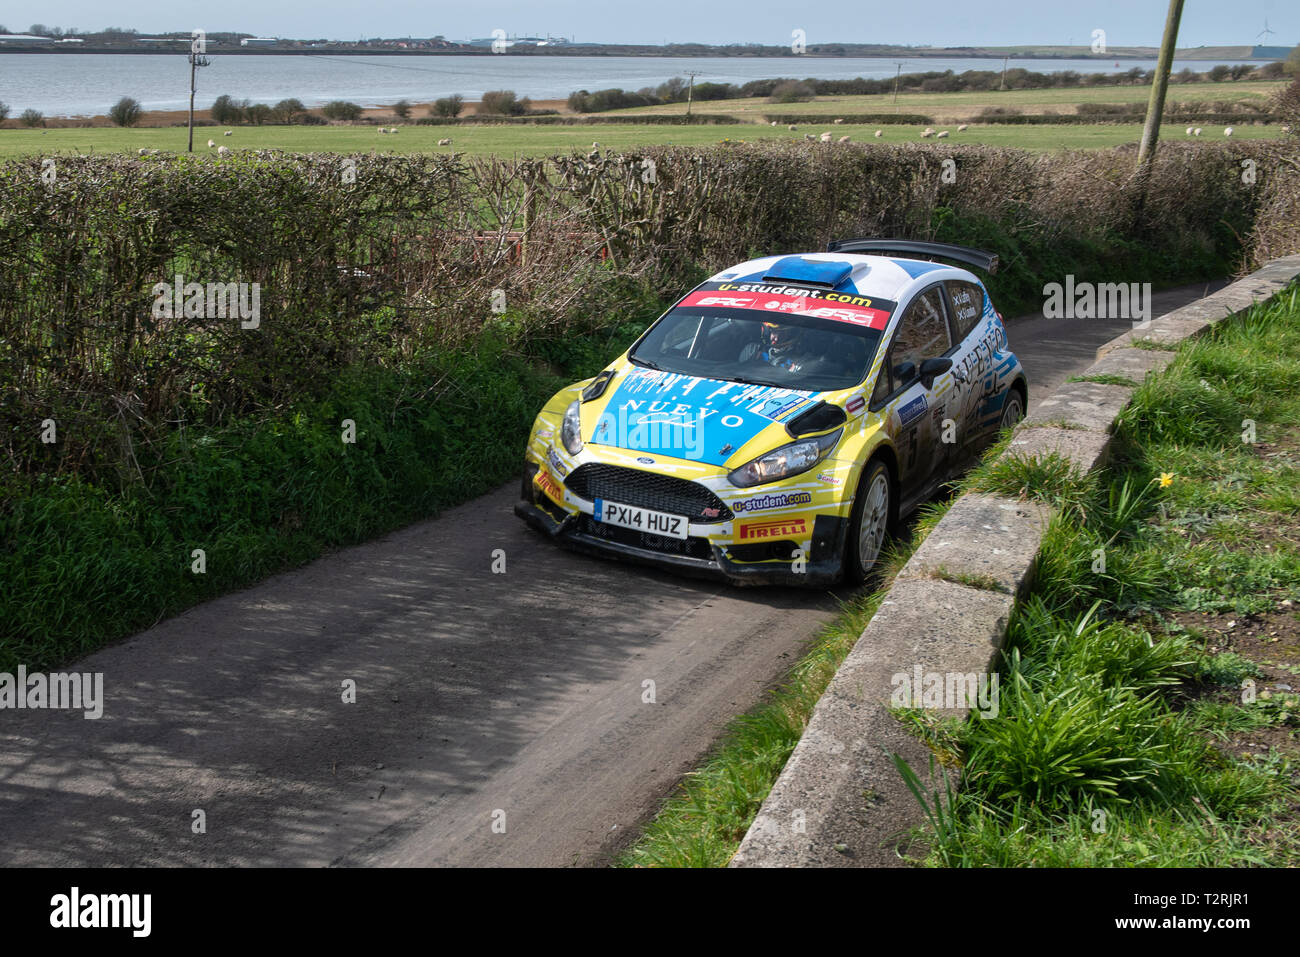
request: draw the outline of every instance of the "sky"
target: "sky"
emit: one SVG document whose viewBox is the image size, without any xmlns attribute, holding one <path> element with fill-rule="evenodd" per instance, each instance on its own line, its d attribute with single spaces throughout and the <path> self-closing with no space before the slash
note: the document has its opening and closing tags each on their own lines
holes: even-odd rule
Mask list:
<svg viewBox="0 0 1300 957">
<path fill-rule="evenodd" d="M 0 23 L 14 31 L 25 31 L 34 23 L 89 31 L 117 25 L 148 33 L 196 29 L 248 32 L 264 36 L 350 40 L 371 37 L 442 35 L 453 41 L 492 36 L 494 28 L 512 35 L 554 35 L 594 42 L 625 43 L 681 42 L 790 44 L 794 30 L 803 30 L 808 42 L 868 42 L 940 46 L 1092 43 L 1093 30 L 1105 30 L 1107 46 L 1159 45 L 1167 9 L 1165 0 L 928 0 L 901 4 L 892 0 L 824 0 L 796 5 L 787 0 L 477 0 L 473 3 L 399 0 L 221 0 L 0 0 Z M 1293 46 L 1300 42 L 1300 4 L 1293 0 L 1187 0 L 1179 36 L 1179 47 L 1254 44 Z M 1261 40 L 1266 18 L 1273 33 Z"/>
</svg>

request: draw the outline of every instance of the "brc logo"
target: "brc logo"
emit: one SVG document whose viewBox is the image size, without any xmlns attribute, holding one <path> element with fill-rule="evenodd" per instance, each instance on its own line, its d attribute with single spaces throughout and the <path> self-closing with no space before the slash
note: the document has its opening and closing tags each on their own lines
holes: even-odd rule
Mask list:
<svg viewBox="0 0 1300 957">
<path fill-rule="evenodd" d="M 741 541 L 756 539 L 781 538 L 792 536 L 802 536 L 806 534 L 806 519 L 792 519 L 790 520 L 772 520 L 749 523 L 742 523 L 739 527 L 739 537 Z"/>
<path fill-rule="evenodd" d="M 747 307 L 753 304 L 754 299 L 750 298 L 726 297 L 712 296 L 701 299 L 697 304 L 701 306 L 715 306 L 739 308 Z"/>
</svg>

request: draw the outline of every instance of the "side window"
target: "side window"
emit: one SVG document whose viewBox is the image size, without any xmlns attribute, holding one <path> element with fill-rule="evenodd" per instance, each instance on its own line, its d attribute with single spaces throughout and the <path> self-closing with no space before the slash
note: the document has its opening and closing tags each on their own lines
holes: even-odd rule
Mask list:
<svg viewBox="0 0 1300 957">
<path fill-rule="evenodd" d="M 873 409 L 881 405 L 893 390 L 890 373 L 890 363 L 888 355 L 882 363 L 870 401 Z"/>
<path fill-rule="evenodd" d="M 978 322 L 984 310 L 984 291 L 982 287 L 973 283 L 962 281 L 947 281 L 946 285 L 948 292 L 958 341 L 963 340 L 972 330 Z"/>
<path fill-rule="evenodd" d="M 908 384 L 916 378 L 917 371 L 924 360 L 944 355 L 950 347 L 949 334 L 944 308 L 942 287 L 936 286 L 916 296 L 901 319 L 890 349 L 889 363 L 895 388 Z"/>
</svg>

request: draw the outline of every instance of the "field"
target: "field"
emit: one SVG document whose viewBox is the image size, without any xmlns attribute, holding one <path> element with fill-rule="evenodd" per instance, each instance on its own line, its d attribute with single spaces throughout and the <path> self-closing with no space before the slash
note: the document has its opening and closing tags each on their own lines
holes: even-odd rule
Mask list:
<svg viewBox="0 0 1300 957">
<path fill-rule="evenodd" d="M 1005 107 L 1029 114 L 1053 111 L 1071 115 L 1076 105 L 1084 103 L 1146 103 L 1151 89 L 1144 85 L 1098 86 L 1034 90 L 984 91 L 944 93 L 901 93 L 895 102 L 893 95 L 820 96 L 810 102 L 785 105 L 771 104 L 764 98 L 698 101 L 692 105 L 692 113 L 724 113 L 739 116 L 759 116 L 763 114 L 856 113 L 919 113 L 933 116 L 938 122 L 958 122 L 972 117 L 985 107 Z M 1286 83 L 1265 81 L 1237 81 L 1239 82 L 1172 84 L 1168 87 L 1167 102 L 1238 102 L 1263 105 Z M 609 115 L 645 113 L 685 113 L 685 103 L 612 111 Z"/>
<path fill-rule="evenodd" d="M 454 152 L 475 155 L 547 155 L 590 149 L 595 141 L 605 148 L 623 151 L 643 146 L 668 144 L 690 146 L 765 139 L 803 140 L 805 133 L 831 132 L 836 139 L 847 134 L 855 142 L 887 143 L 922 142 L 916 126 L 833 125 L 829 124 L 802 124 L 797 131 L 765 125 L 719 126 L 625 125 L 581 126 L 403 126 L 397 135 L 382 135 L 372 126 L 279 126 L 235 127 L 233 137 L 223 137 L 223 128 L 195 128 L 195 153 L 214 153 L 206 145 L 209 139 L 235 149 L 282 149 L 295 152 Z M 181 153 L 187 148 L 185 128 L 65 128 L 44 130 L 0 129 L 0 159 L 34 155 L 136 152 L 141 147 Z M 981 144 L 1037 150 L 1109 147 L 1139 141 L 1141 124 L 1015 126 L 974 124 L 961 134 L 953 126 L 948 144 Z M 1274 139 L 1281 136 L 1278 126 L 1234 126 L 1234 139 Z M 1223 140 L 1223 127 L 1204 126 L 1202 140 Z M 1165 138 L 1187 139 L 1184 127 L 1164 127 Z M 451 137 L 451 147 L 437 147 L 438 139 Z M 873 136 L 876 129 L 884 131 L 880 140 Z"/>
<path fill-rule="evenodd" d="M 366 116 L 384 126 L 400 126 L 398 135 L 380 134 L 374 125 L 284 126 L 237 126 L 231 138 L 220 135 L 229 127 L 195 127 L 195 152 L 209 151 L 208 140 L 237 149 L 282 149 L 294 152 L 411 152 L 444 151 L 474 155 L 537 156 L 591 149 L 594 142 L 619 152 L 652 145 L 704 146 L 728 140 L 804 139 L 805 135 L 830 131 L 837 140 L 846 134 L 855 142 L 920 142 L 921 125 L 833 124 L 837 116 L 910 113 L 933 117 L 935 130 L 950 129 L 949 143 L 980 144 L 1036 150 L 1105 148 L 1139 141 L 1141 122 L 1078 124 L 1015 125 L 972 122 L 983 108 L 995 106 L 1023 114 L 1074 114 L 1080 104 L 1144 104 L 1150 88 L 1137 85 L 996 92 L 910 93 L 866 96 L 823 96 L 807 103 L 771 104 L 764 97 L 694 102 L 693 113 L 732 115 L 743 121 L 741 125 L 682 126 L 669 124 L 509 125 L 418 126 L 404 123 L 380 109 L 366 110 Z M 52 126 L 46 129 L 20 128 L 13 119 L 0 130 L 0 158 L 48 154 L 134 152 L 142 148 L 179 152 L 187 147 L 184 127 L 146 126 L 134 128 Z M 1241 104 L 1247 109 L 1264 105 L 1285 83 L 1260 81 L 1172 84 L 1167 97 L 1172 104 L 1187 103 L 1203 112 L 1210 103 Z M 1235 138 L 1272 139 L 1282 136 L 1278 125 L 1233 123 Z M 601 113 L 606 118 L 647 114 L 685 114 L 685 104 L 678 103 Z M 764 122 L 763 115 L 825 116 L 825 123 L 803 123 L 794 131 Z M 1223 126 L 1201 122 L 1203 140 L 1222 139 Z M 1186 124 L 1165 126 L 1164 137 L 1186 139 Z M 452 138 L 451 147 L 437 147 L 441 138 Z M 958 134 L 956 126 L 969 121 L 970 129 Z M 423 116 L 426 109 L 417 106 L 413 116 Z M 153 116 L 154 123 L 176 114 Z"/>
</svg>

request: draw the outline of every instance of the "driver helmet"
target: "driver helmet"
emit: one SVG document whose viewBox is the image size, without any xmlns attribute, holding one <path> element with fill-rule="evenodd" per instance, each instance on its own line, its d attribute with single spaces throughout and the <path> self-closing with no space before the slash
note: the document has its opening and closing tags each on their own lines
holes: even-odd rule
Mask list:
<svg viewBox="0 0 1300 957">
<path fill-rule="evenodd" d="M 762 341 L 765 348 L 772 356 L 782 356 L 792 353 L 799 344 L 802 334 L 802 329 L 797 326 L 772 322 L 762 322 Z"/>
</svg>

